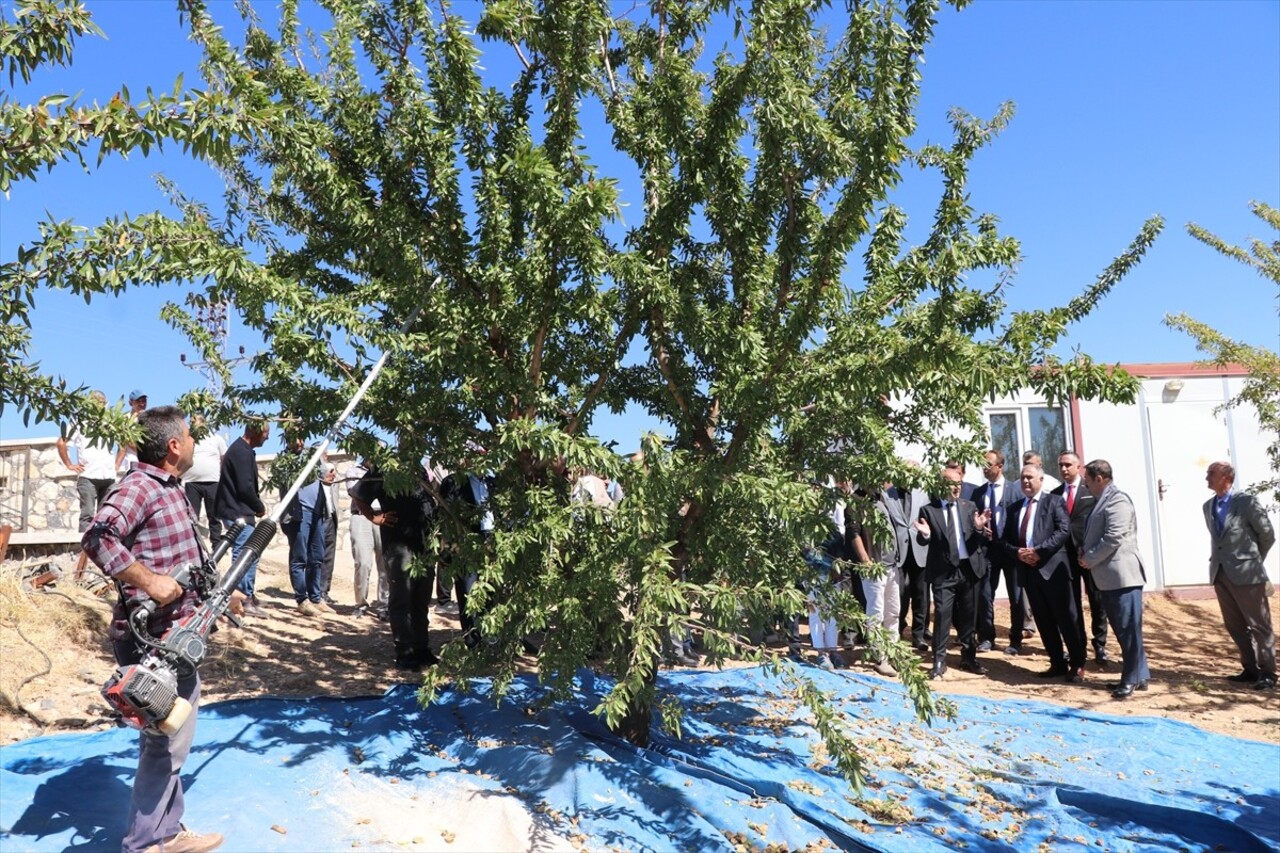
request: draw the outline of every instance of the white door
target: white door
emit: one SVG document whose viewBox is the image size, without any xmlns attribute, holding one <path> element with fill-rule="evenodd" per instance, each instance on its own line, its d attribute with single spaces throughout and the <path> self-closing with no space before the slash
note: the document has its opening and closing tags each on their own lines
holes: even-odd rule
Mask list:
<svg viewBox="0 0 1280 853">
<path fill-rule="evenodd" d="M 1205 470 L 1212 461 L 1230 459 L 1229 438 L 1224 416 L 1214 414 L 1216 402 L 1189 402 L 1151 403 L 1147 408 L 1153 474 L 1158 506 L 1158 541 L 1165 586 L 1208 585 L 1209 535 L 1203 519 L 1202 505 L 1211 495 L 1205 484 Z"/>
</svg>

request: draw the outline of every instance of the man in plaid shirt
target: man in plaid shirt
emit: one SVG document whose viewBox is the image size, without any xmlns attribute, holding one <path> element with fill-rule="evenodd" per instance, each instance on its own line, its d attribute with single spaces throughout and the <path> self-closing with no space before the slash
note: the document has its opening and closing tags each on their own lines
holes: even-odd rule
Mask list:
<svg viewBox="0 0 1280 853">
<path fill-rule="evenodd" d="M 98 567 L 122 586 L 126 597 L 142 592 L 160 605 L 149 623 L 150 634 L 158 638 L 176 621 L 191 613 L 198 603 L 195 591 L 183 589 L 170 575 L 184 565 L 201 561 L 204 555 L 195 527 L 195 518 L 179 476 L 192 465 L 194 446 L 183 412 L 172 405 L 145 410 L 137 418 L 143 434 L 137 446 L 138 462 L 107 494 L 83 539 L 84 550 Z M 202 853 L 216 849 L 223 841 L 221 834 L 197 834 L 181 826 L 184 804 L 180 772 L 193 740 L 200 688 L 198 672 L 178 679 L 178 692 L 194 709 L 185 723 L 172 737 L 143 732 L 123 853 Z M 126 625 L 123 603 L 117 603 L 109 633 L 118 665 L 136 664 L 144 653 Z M 231 603 L 234 611 L 242 610 L 241 598 Z"/>
</svg>

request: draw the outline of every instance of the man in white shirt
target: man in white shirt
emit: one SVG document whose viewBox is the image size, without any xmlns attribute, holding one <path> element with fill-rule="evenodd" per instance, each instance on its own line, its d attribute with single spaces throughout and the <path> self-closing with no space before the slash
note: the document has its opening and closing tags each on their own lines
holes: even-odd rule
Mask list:
<svg viewBox="0 0 1280 853">
<path fill-rule="evenodd" d="M 129 443 L 121 446 L 118 451 L 115 458 L 115 467 L 122 474 L 127 473 L 138 459 L 136 444 Z M 129 419 L 136 422 L 140 414 L 148 408 L 148 400 L 147 395 L 143 390 L 135 389 L 128 396 L 130 410 L 128 414 Z"/>
<path fill-rule="evenodd" d="M 1050 668 L 1037 674 L 1047 678 L 1061 676 L 1070 684 L 1084 681 L 1085 640 L 1078 627 L 1078 615 L 1072 593 L 1066 546 L 1070 538 L 1070 523 L 1063 497 L 1043 490 L 1044 471 L 1032 463 L 1022 467 L 1020 482 L 1023 499 L 1009 508 L 1003 535 L 998 541 L 1010 559 L 1015 559 L 1024 565 L 1025 593 L 1029 597 L 1044 649 L 1050 660 Z"/>
<path fill-rule="evenodd" d="M 81 534 L 87 531 L 108 488 L 116 482 L 115 455 L 108 444 L 86 437 L 77 424 L 72 424 L 67 438 L 60 436 L 54 444 L 63 464 L 69 469 L 77 473 L 76 488 L 79 498 L 79 510 L 78 529 Z M 89 395 L 97 404 L 105 408 L 107 399 L 102 391 L 95 390 Z M 79 556 L 76 571 L 77 578 L 83 573 L 88 557 L 82 550 Z M 69 449 L 74 450 L 74 462 L 69 453 Z"/>
<path fill-rule="evenodd" d="M 1044 472 L 1044 466 L 1042 457 L 1035 449 L 1024 452 L 1023 457 L 1023 465 L 1034 465 L 1040 468 Z M 1043 484 L 1042 488 L 1046 492 L 1052 493 L 1062 485 L 1061 481 L 1046 471 L 1043 475 Z"/>
<path fill-rule="evenodd" d="M 204 434 L 195 445 L 192 466 L 182 477 L 185 492 L 197 520 L 203 504 L 208 524 L 208 533 L 211 542 L 216 542 L 222 535 L 222 526 L 213 507 L 220 477 L 222 459 L 227 450 L 227 444 L 221 436 L 207 428 L 203 416 L 193 415 L 190 423 L 193 434 Z"/>
</svg>

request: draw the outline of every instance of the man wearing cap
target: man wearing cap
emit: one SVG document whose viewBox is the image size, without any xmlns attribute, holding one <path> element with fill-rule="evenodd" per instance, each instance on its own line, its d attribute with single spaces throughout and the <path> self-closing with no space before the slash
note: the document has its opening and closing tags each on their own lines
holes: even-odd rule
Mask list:
<svg viewBox="0 0 1280 853">
<path fill-rule="evenodd" d="M 129 443 L 121 446 L 116 456 L 116 469 L 122 474 L 131 469 L 138 459 L 136 445 Z M 129 393 L 128 398 L 130 409 L 127 415 L 129 419 L 136 422 L 140 414 L 147 409 L 147 395 L 144 391 L 135 389 Z"/>
</svg>

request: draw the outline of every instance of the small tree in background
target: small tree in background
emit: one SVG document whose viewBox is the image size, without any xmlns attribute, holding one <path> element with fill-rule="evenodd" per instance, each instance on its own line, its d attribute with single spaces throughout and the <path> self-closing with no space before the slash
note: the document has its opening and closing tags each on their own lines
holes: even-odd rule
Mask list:
<svg viewBox="0 0 1280 853">
<path fill-rule="evenodd" d="M 270 29 L 246 7 L 244 44 L 233 46 L 200 2 L 183 3 L 211 91 L 224 100 L 226 126 L 243 128 L 232 152 L 210 151 L 227 176 L 226 215 L 185 199 L 181 219 L 150 215 L 88 230 L 53 229 L 24 251 L 14 274 L 24 286 L 83 287 L 85 261 L 124 282 L 202 281 L 194 303 L 231 302 L 265 341 L 253 384 L 232 389 L 239 405 L 284 407 L 307 434 L 323 430 L 383 351 L 393 355 L 344 442 L 402 483 L 425 451 L 448 468 L 492 476 L 493 537 L 470 535 L 475 513 L 450 503 L 437 536 L 454 572 L 478 574 L 470 602 L 488 640 L 473 652 L 452 644 L 426 682 L 428 696 L 449 676 L 494 675 L 499 691 L 516 675 L 525 637 L 542 639 L 535 666 L 554 697 L 567 694 L 580 667 L 594 661 L 617 678 L 598 711 L 631 741 L 647 743 L 654 707 L 676 728 L 680 712 L 657 694 L 656 673 L 670 632 L 699 628 L 712 663 L 734 654 L 784 664 L 744 638 L 745 626 L 803 610 L 804 549 L 827 536 L 828 478 L 866 484 L 931 480 L 896 457 L 902 444 L 922 447 L 927 464 L 981 456 L 985 400 L 1026 387 L 1051 398 L 1132 399 L 1135 381 L 1081 356 L 1061 361 L 1051 353 L 1070 324 L 1087 314 L 1139 258 L 1161 228 L 1154 218 L 1101 276 L 1062 308 L 1009 314 L 1002 299 L 1019 257 L 1018 243 L 968 205 L 968 164 L 1012 116 L 1007 106 L 989 122 L 955 111 L 952 143 L 911 148 L 920 64 L 934 28 L 935 1 L 852 3 L 820 19 L 825 2 L 704 2 L 640 5 L 617 16 L 600 0 L 501 0 L 457 12 L 444 2 L 329 0 L 316 21 L 300 21 L 298 4 L 287 1 Z M 594 415 L 643 408 L 670 429 L 670 442 L 646 436 L 641 460 L 625 461 L 591 435 Z M 800 675 L 789 673 L 841 771 L 856 784 L 862 775 L 848 720 Z M 906 168 L 937 171 L 943 191 L 922 243 L 907 243 L 907 213 L 891 201 Z M 620 481 L 628 497 L 610 514 L 570 502 L 571 476 L 586 469 Z M 908 649 L 872 630 L 926 720 L 939 710 Z M 213 361 L 220 354 L 177 304 L 165 311 Z M 833 602 L 849 622 L 862 618 L 847 595 Z"/>
<path fill-rule="evenodd" d="M 1184 313 L 1166 316 L 1166 324 L 1189 334 L 1196 340 L 1198 348 L 1211 356 L 1211 363 L 1220 367 L 1236 364 L 1244 366 L 1249 374 L 1240 393 L 1226 403 L 1227 408 L 1250 404 L 1256 411 L 1263 434 L 1274 436 L 1267 449 L 1271 477 L 1252 484 L 1251 489 L 1261 492 L 1271 491 L 1273 501 L 1280 502 L 1280 355 L 1273 349 L 1236 341 L 1206 324 Z M 1254 214 L 1277 233 L 1271 243 L 1255 238 L 1250 240 L 1248 249 L 1228 243 L 1213 233 L 1193 223 L 1188 225 L 1188 231 L 1193 237 L 1224 255 L 1256 269 L 1263 277 L 1280 287 L 1280 211 L 1262 202 L 1255 201 L 1249 204 Z"/>
</svg>

